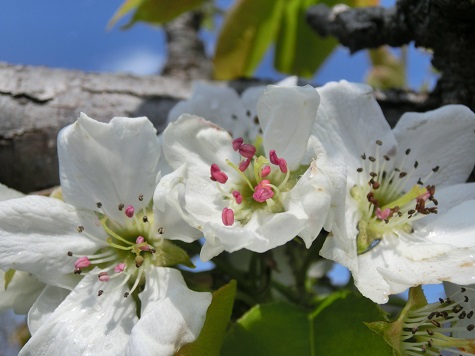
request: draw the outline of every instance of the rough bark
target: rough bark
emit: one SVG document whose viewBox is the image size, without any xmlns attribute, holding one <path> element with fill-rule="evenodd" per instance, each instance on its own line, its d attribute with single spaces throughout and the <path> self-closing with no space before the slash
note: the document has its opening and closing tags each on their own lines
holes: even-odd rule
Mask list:
<svg viewBox="0 0 475 356">
<path fill-rule="evenodd" d="M 61 128 L 73 122 L 81 111 L 98 120 L 107 121 L 116 116 L 147 116 L 159 130 L 163 127 L 169 110 L 179 100 L 190 94 L 190 82 L 156 76 L 142 77 L 127 75 L 88 73 L 76 71 L 10 65 L 0 62 L 0 182 L 23 192 L 38 190 L 58 184 L 58 166 L 56 148 L 56 136 Z"/>
<path fill-rule="evenodd" d="M 433 52 L 432 65 L 442 73 L 435 88 L 424 107 L 435 107 L 446 104 L 456 103 L 465 104 L 475 111 L 475 67 L 472 62 L 475 57 L 475 2 L 471 0 L 399 0 L 394 8 L 369 7 L 352 9 L 338 5 L 331 9 L 324 5 L 320 4 L 309 9 L 307 18 L 310 25 L 322 36 L 333 35 L 353 52 L 368 48 L 376 48 L 383 45 L 388 45 L 397 47 L 413 41 L 417 47 L 430 48 Z"/>
<path fill-rule="evenodd" d="M 167 61 L 162 71 L 162 75 L 186 80 L 199 79 L 211 79 L 212 70 L 211 61 L 206 55 L 204 45 L 199 37 L 199 33 L 202 17 L 202 13 L 198 11 L 191 11 L 180 16 L 164 26 L 167 42 L 167 48 L 168 52 Z"/>
</svg>

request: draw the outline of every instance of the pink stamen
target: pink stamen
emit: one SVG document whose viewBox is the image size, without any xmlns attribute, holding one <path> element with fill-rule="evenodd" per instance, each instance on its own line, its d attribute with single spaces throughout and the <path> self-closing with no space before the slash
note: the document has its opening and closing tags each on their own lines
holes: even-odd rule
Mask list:
<svg viewBox="0 0 475 356">
<path fill-rule="evenodd" d="M 225 226 L 232 226 L 234 223 L 234 212 L 233 210 L 228 208 L 224 208 L 222 212 L 222 221 Z"/>
<path fill-rule="evenodd" d="M 211 176 L 210 178 L 212 181 L 216 181 L 222 184 L 226 183 L 228 179 L 228 176 L 223 172 L 221 170 L 217 164 L 212 164 L 210 170 Z"/>
<path fill-rule="evenodd" d="M 235 199 L 237 204 L 241 204 L 243 199 L 241 194 L 240 193 L 240 192 L 235 190 L 232 194 Z"/>
<path fill-rule="evenodd" d="M 236 151 L 240 148 L 244 141 L 242 137 L 240 137 L 235 139 L 232 141 L 232 145 L 235 152 Z"/>
<path fill-rule="evenodd" d="M 108 282 L 110 279 L 110 277 L 107 272 L 103 272 L 99 273 L 98 277 L 101 282 Z"/>
<path fill-rule="evenodd" d="M 74 265 L 76 269 L 80 269 L 84 268 L 89 267 L 91 263 L 88 257 L 85 256 L 80 258 L 74 263 Z"/>
<path fill-rule="evenodd" d="M 132 218 L 134 214 L 135 210 L 133 206 L 131 205 L 130 205 L 125 208 L 125 215 L 130 218 Z"/>
<path fill-rule="evenodd" d="M 288 170 L 286 160 L 284 158 L 280 158 L 278 164 L 280 169 L 282 173 L 287 173 Z"/>
<path fill-rule="evenodd" d="M 243 160 L 245 161 L 240 162 L 239 166 L 239 170 L 242 172 L 244 172 L 249 166 L 251 162 L 251 159 L 247 158 L 249 159 Z"/>
<path fill-rule="evenodd" d="M 269 185 L 270 181 L 268 180 L 262 180 L 255 188 L 253 195 L 254 200 L 255 200 L 262 203 L 269 199 L 273 197 L 274 193 L 270 186 Z"/>
<path fill-rule="evenodd" d="M 276 150 L 270 150 L 269 155 L 270 162 L 275 165 L 279 165 L 279 162 L 280 160 L 275 151 Z"/>
<path fill-rule="evenodd" d="M 387 208 L 383 211 L 379 208 L 377 208 L 376 211 L 376 217 L 381 220 L 385 220 L 389 217 L 391 213 L 391 209 Z"/>
<path fill-rule="evenodd" d="M 263 178 L 269 175 L 271 171 L 271 167 L 270 166 L 266 166 L 262 168 L 261 173 L 262 178 Z"/>
<path fill-rule="evenodd" d="M 114 271 L 117 273 L 123 272 L 125 270 L 126 264 L 124 263 L 119 263 L 116 267 L 115 265 Z"/>
<path fill-rule="evenodd" d="M 142 236 L 138 236 L 136 240 L 136 244 L 141 244 L 145 242 L 145 238 Z M 147 245 L 142 245 L 144 246 L 139 246 L 139 249 L 143 251 L 149 251 L 150 249 L 151 248 Z"/>
<path fill-rule="evenodd" d="M 242 144 L 238 149 L 240 154 L 244 157 L 249 159 L 253 157 L 255 155 L 256 151 L 256 147 L 252 145 L 248 144 Z"/>
</svg>

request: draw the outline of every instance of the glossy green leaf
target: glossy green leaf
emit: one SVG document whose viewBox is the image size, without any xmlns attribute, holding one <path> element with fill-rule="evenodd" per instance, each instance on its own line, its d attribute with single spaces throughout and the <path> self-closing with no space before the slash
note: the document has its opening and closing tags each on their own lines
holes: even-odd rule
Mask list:
<svg viewBox="0 0 475 356">
<path fill-rule="evenodd" d="M 258 305 L 253 308 L 240 319 L 232 328 L 226 336 L 223 347 L 222 354 L 227 356 L 260 355 L 287 356 L 290 355 L 309 355 L 308 351 L 310 351 L 309 328 L 306 310 L 297 306 L 283 303 L 274 303 L 272 304 Z"/>
<path fill-rule="evenodd" d="M 212 302 L 207 311 L 205 323 L 199 336 L 194 342 L 183 346 L 174 356 L 216 356 L 220 355 L 220 351 L 224 338 L 226 329 L 230 319 L 236 292 L 236 282 L 232 281 L 215 292 L 214 291 Z"/>
<path fill-rule="evenodd" d="M 17 270 L 12 269 L 8 269 L 4 274 L 4 289 L 7 290 L 8 286 L 13 278 L 16 271 Z"/>
<path fill-rule="evenodd" d="M 289 0 L 283 13 L 276 42 L 274 64 L 278 71 L 288 74 L 294 74 L 305 77 L 311 77 L 314 73 L 323 63 L 337 45 L 337 41 L 331 37 L 323 38 L 319 37 L 310 27 L 306 22 L 305 17 L 306 12 L 309 6 L 314 5 L 320 1 L 316 0 Z M 325 1 L 329 6 L 333 5 L 338 1 Z"/>
<path fill-rule="evenodd" d="M 267 50 L 274 39 L 277 32 L 280 18 L 282 14 L 283 4 L 288 0 L 236 0 L 235 4 L 228 12 L 225 18 L 224 23 L 217 41 L 214 62 L 214 75 L 216 79 L 228 80 L 243 76 L 250 76 L 262 59 Z"/>
<path fill-rule="evenodd" d="M 182 14 L 196 8 L 208 0 L 175 0 L 171 1 L 167 0 L 126 0 L 113 16 L 109 23 L 109 26 L 113 26 L 118 20 L 131 11 L 135 10 L 132 18 L 129 23 L 124 26 L 124 28 L 128 28 L 138 21 L 141 21 L 157 25 L 162 25 L 172 20 Z"/>
<path fill-rule="evenodd" d="M 369 356 L 378 356 L 393 355 L 392 348 L 385 342 L 383 338 L 372 332 L 364 323 L 368 321 L 387 320 L 386 316 L 380 307 L 365 297 L 359 296 L 352 293 L 336 293 L 328 305 L 321 305 L 310 317 L 312 328 L 312 347 L 314 355 L 338 356 L 342 355 L 351 356 L 358 356 L 362 355 Z"/>
<path fill-rule="evenodd" d="M 384 340 L 369 329 L 363 322 L 368 321 L 387 320 L 379 306 L 365 298 L 347 291 L 333 294 L 322 301 L 317 308 L 311 311 L 295 305 L 280 303 L 258 305 L 249 310 L 230 330 L 226 336 L 222 354 L 227 356 L 258 355 L 286 356 L 291 355 L 320 355 L 331 356 L 350 355 L 381 356 L 392 355 L 392 350 Z"/>
</svg>

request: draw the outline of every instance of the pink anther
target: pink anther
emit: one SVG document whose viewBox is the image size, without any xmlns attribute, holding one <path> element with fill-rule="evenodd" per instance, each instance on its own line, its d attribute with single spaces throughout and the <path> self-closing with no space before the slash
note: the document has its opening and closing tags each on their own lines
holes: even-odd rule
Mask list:
<svg viewBox="0 0 475 356">
<path fill-rule="evenodd" d="M 88 267 L 92 264 L 91 263 L 88 257 L 84 256 L 82 257 L 80 257 L 74 264 L 74 265 L 76 269 L 80 269 Z"/>
<path fill-rule="evenodd" d="M 107 272 L 101 272 L 100 274 L 99 272 L 98 279 L 102 282 L 108 282 L 110 279 L 110 277 Z"/>
<path fill-rule="evenodd" d="M 280 160 L 275 151 L 276 150 L 270 150 L 269 155 L 270 162 L 275 165 L 279 165 L 279 162 Z"/>
<path fill-rule="evenodd" d="M 135 210 L 133 206 L 131 205 L 130 205 L 125 208 L 125 215 L 130 218 L 132 218 L 134 214 Z"/>
<path fill-rule="evenodd" d="M 269 185 L 270 181 L 268 180 L 262 180 L 255 188 L 253 195 L 254 200 L 255 200 L 262 203 L 269 199 L 273 197 L 274 193 L 270 186 Z"/>
<path fill-rule="evenodd" d="M 232 226 L 234 223 L 234 212 L 233 210 L 228 208 L 224 208 L 222 212 L 222 221 L 225 226 Z"/>
<path fill-rule="evenodd" d="M 385 220 L 389 218 L 387 217 L 390 217 L 391 211 L 391 209 L 387 208 L 383 211 L 379 208 L 376 208 L 376 217 L 381 220 Z"/>
<path fill-rule="evenodd" d="M 255 155 L 256 151 L 256 147 L 250 144 L 242 144 L 238 149 L 240 154 L 244 157 L 250 159 Z"/>
<path fill-rule="evenodd" d="M 139 249 L 142 251 L 149 251 L 150 249 L 150 247 L 146 244 L 144 244 L 145 242 L 145 238 L 142 236 L 138 236 L 136 240 L 136 244 L 143 244 L 145 245 L 139 246 Z"/>
<path fill-rule="evenodd" d="M 284 158 L 280 158 L 278 164 L 280 169 L 282 173 L 287 173 L 288 170 L 286 160 Z"/>
<path fill-rule="evenodd" d="M 210 178 L 211 180 L 216 181 L 222 184 L 226 183 L 228 179 L 228 176 L 223 172 L 221 170 L 217 164 L 212 164 L 210 170 L 211 175 Z"/>
<path fill-rule="evenodd" d="M 263 178 L 269 175 L 271 171 L 271 167 L 270 166 L 266 166 L 262 168 L 261 173 L 261 177 Z"/>
<path fill-rule="evenodd" d="M 428 190 L 426 193 L 422 194 L 415 199 L 417 200 L 422 199 L 423 201 L 427 201 L 431 195 L 431 194 Z"/>
<path fill-rule="evenodd" d="M 243 199 L 242 196 L 239 191 L 235 190 L 232 194 L 235 199 L 237 204 L 241 204 Z"/>
<path fill-rule="evenodd" d="M 124 263 L 119 263 L 116 267 L 115 265 L 114 271 L 117 273 L 123 272 L 125 270 L 126 264 Z"/>
<path fill-rule="evenodd" d="M 251 162 L 251 159 L 247 158 L 249 159 L 243 160 L 245 161 L 240 162 L 239 166 L 239 170 L 242 172 L 244 172 L 249 166 Z"/>
<path fill-rule="evenodd" d="M 242 137 L 240 137 L 235 139 L 232 141 L 232 145 L 235 152 L 236 151 L 240 148 L 244 141 Z"/>
</svg>

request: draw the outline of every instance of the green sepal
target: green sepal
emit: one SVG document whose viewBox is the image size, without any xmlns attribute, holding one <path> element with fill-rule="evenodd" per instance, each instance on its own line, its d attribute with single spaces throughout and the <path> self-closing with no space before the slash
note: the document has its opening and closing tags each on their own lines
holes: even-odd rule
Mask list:
<svg viewBox="0 0 475 356">
<path fill-rule="evenodd" d="M 158 266 L 164 267 L 168 267 L 173 266 L 180 264 L 184 265 L 190 268 L 195 268 L 195 266 L 192 262 L 187 252 L 183 249 L 178 246 L 167 240 L 163 240 L 159 246 L 157 246 L 157 252 L 155 253 L 154 264 Z"/>
</svg>

